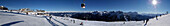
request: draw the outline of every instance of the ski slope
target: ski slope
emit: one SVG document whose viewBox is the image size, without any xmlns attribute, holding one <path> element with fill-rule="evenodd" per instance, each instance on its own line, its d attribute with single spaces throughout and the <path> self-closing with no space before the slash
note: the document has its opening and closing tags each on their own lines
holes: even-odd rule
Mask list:
<svg viewBox="0 0 170 26">
<path fill-rule="evenodd" d="M 168 15 L 164 15 L 157 17 L 158 19 L 157 21 L 156 18 L 151 19 L 149 20 L 147 25 L 144 25 L 146 24 L 142 21 L 130 21 L 124 22 L 126 21 L 115 22 L 111 22 L 97 21 L 93 21 L 83 20 L 77 19 L 66 17 L 53 17 L 59 20 L 60 18 L 60 20 L 63 19 L 68 19 L 68 20 L 64 20 L 61 22 L 71 22 L 69 23 L 73 22 L 69 20 L 77 20 L 76 21 L 75 25 L 76 23 L 77 25 L 81 23 L 82 21 L 84 25 L 82 26 L 169 26 L 170 22 L 169 18 L 170 20 L 170 14 L 166 14 Z M 125 23 L 125 24 L 122 23 L 126 22 Z"/>
<path fill-rule="evenodd" d="M 149 20 L 147 25 L 145 26 L 170 26 L 170 14 L 166 14 L 168 15 L 160 16 L 159 15 L 158 20 L 156 20 L 156 18 L 151 19 Z"/>
<path fill-rule="evenodd" d="M 143 21 L 126 21 L 128 22 L 124 21 L 116 22 L 111 22 L 97 21 L 93 21 L 83 20 L 66 17 L 63 17 L 53 16 L 51 20 L 46 16 L 40 16 L 26 15 L 20 14 L 10 13 L 0 12 L 0 25 L 3 26 L 144 26 L 144 25 Z M 157 21 L 155 18 L 149 20 L 148 24 L 145 26 L 170 26 L 167 24 L 170 24 L 169 21 L 170 14 L 166 15 L 164 15 L 160 17 L 159 16 Z M 75 20 L 75 23 L 72 23 L 74 22 L 70 20 Z M 80 23 L 83 23 L 83 25 L 80 25 Z M 125 23 L 125 24 L 122 23 L 126 22 Z"/>
<path fill-rule="evenodd" d="M 0 12 L 0 21 L 1 19 L 0 24 L 2 26 L 142 26 L 142 22 L 140 21 L 135 22 L 137 21 L 132 21 L 126 22 L 127 23 L 123 24 L 124 22 L 110 22 L 96 21 L 90 21 L 86 20 L 88 21 L 84 20 L 77 19 L 66 17 L 61 17 L 53 16 L 53 17 L 50 21 L 48 17 L 39 16 L 27 15 L 20 14 L 10 13 Z M 70 20 L 75 20 L 75 23 L 72 23 L 74 22 Z M 83 25 L 80 25 L 81 22 L 83 22 Z"/>
<path fill-rule="evenodd" d="M 58 17 L 54 16 L 53 15 L 54 19 L 58 20 L 67 24 L 67 25 L 74 26 L 143 26 L 143 21 L 132 21 L 124 22 L 126 21 L 114 22 L 110 22 L 98 21 L 93 21 L 83 20 L 77 19 L 66 17 Z M 79 25 L 82 21 L 83 23 L 83 25 Z M 74 22 L 70 20 L 75 20 L 75 23 L 72 23 Z M 125 23 L 125 24 L 122 23 L 126 22 Z M 64 20 L 65 19 L 67 20 Z M 61 21 L 61 20 L 62 20 L 63 21 Z M 73 24 L 75 25 L 72 25 Z"/>
<path fill-rule="evenodd" d="M 70 23 L 70 21 L 60 19 L 56 19 L 52 18 L 51 20 L 46 16 L 38 15 L 40 16 L 31 15 L 19 14 L 15 13 L 5 12 L 0 11 L 0 26 L 80 26 L 82 25 Z"/>
<path fill-rule="evenodd" d="M 38 17 L 26 15 L 16 14 L 10 13 L 0 12 L 0 25 L 3 26 L 52 26 L 52 25 L 48 23 L 48 22 L 45 18 L 41 17 Z"/>
</svg>

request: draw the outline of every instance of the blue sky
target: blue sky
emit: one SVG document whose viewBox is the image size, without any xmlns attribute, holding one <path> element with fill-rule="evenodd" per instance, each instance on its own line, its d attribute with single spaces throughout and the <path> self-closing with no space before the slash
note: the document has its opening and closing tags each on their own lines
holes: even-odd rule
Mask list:
<svg viewBox="0 0 170 26">
<path fill-rule="evenodd" d="M 157 4 L 157 8 L 154 8 L 151 2 L 151 0 L 87 0 L 85 1 L 86 7 L 85 9 L 82 9 L 80 5 L 81 5 L 82 2 L 83 4 L 83 0 L 0 0 L 0 5 L 2 5 L 9 8 L 10 9 L 18 9 L 25 8 L 36 9 L 40 9 L 48 11 L 96 11 L 94 10 L 101 11 L 117 11 L 132 12 L 147 13 L 165 13 L 166 11 L 170 11 L 170 4 L 169 6 L 170 3 L 169 2 L 170 0 L 158 0 L 159 3 Z"/>
</svg>

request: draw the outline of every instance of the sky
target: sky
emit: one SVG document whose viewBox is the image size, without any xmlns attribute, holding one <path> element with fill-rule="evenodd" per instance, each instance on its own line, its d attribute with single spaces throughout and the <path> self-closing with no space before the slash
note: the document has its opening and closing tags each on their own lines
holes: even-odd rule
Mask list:
<svg viewBox="0 0 170 26">
<path fill-rule="evenodd" d="M 29 8 L 33 10 L 38 9 L 49 11 L 119 11 L 128 12 L 132 12 L 147 13 L 166 13 L 166 11 L 170 11 L 170 4 L 169 6 L 170 3 L 169 2 L 170 0 L 157 0 L 158 3 L 155 5 L 156 7 L 155 9 L 153 3 L 152 5 L 152 0 L 85 0 L 86 9 L 85 7 L 85 9 L 81 8 L 81 3 L 83 3 L 83 0 L 0 0 L 0 5 L 3 6 L 4 6 L 12 10 L 15 10 L 23 8 Z"/>
</svg>

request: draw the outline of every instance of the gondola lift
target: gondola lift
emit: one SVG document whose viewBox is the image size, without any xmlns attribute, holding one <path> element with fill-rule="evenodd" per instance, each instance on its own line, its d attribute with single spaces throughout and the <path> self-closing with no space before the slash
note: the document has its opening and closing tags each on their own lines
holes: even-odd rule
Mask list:
<svg viewBox="0 0 170 26">
<path fill-rule="evenodd" d="M 83 0 L 83 3 L 81 4 L 81 8 L 85 8 L 85 0 Z"/>
<path fill-rule="evenodd" d="M 85 3 L 82 3 L 81 6 L 81 8 L 85 8 Z"/>
</svg>

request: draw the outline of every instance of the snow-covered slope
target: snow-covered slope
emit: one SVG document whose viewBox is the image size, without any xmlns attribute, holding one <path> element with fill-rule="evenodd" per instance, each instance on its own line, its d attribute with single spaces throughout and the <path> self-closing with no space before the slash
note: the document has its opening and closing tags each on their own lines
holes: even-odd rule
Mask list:
<svg viewBox="0 0 170 26">
<path fill-rule="evenodd" d="M 0 25 L 3 26 L 53 26 L 43 17 L 38 17 L 26 15 L 16 14 L 10 13 L 0 12 Z"/>
<path fill-rule="evenodd" d="M 158 19 L 157 21 L 156 18 L 150 19 L 147 25 L 145 26 L 170 26 L 170 14 L 162 16 L 157 17 L 159 18 Z"/>
<path fill-rule="evenodd" d="M 144 26 L 144 25 L 143 21 L 130 21 L 124 22 L 126 21 L 115 22 L 111 22 L 97 21 L 92 21 L 84 20 L 76 19 L 68 17 L 63 17 L 53 16 L 53 17 L 50 21 L 48 17 L 37 16 L 29 15 L 24 15 L 20 14 L 10 13 L 0 12 L 0 25 L 5 26 L 9 26 L 7 25 L 14 26 L 82 26 L 82 25 L 79 24 L 82 22 L 83 22 L 83 26 L 139 26 Z M 158 20 L 154 19 L 150 19 L 150 20 L 147 25 L 148 26 L 168 26 L 168 24 L 170 24 L 169 20 L 170 21 L 169 19 L 170 15 L 169 13 L 168 15 L 164 15 L 160 17 L 158 17 Z M 75 20 L 75 23 L 72 23 L 74 22 L 70 20 Z M 126 22 L 125 23 L 125 24 L 122 23 Z"/>
<path fill-rule="evenodd" d="M 143 21 L 132 21 L 124 22 L 126 21 L 114 22 L 110 22 L 98 21 L 93 21 L 83 20 L 71 18 L 65 17 L 60 17 L 52 16 L 57 18 L 53 18 L 59 21 L 64 23 L 69 26 L 81 26 L 80 23 L 83 22 L 83 26 L 143 26 Z M 73 21 L 70 20 L 75 20 L 76 22 L 74 24 Z M 125 24 L 122 23 L 126 22 L 125 23 Z M 64 20 L 65 18 L 66 20 Z M 69 20 L 67 20 L 67 19 L 68 19 Z"/>
<path fill-rule="evenodd" d="M 4 12 L 0 11 L 0 26 L 82 26 L 78 24 L 70 23 L 72 22 L 68 20 L 58 19 L 57 20 L 54 16 L 50 21 L 49 17 L 45 16 L 39 16 L 29 15 L 19 14 L 11 12 Z M 63 17 L 62 16 L 62 18 L 63 18 Z"/>
</svg>

